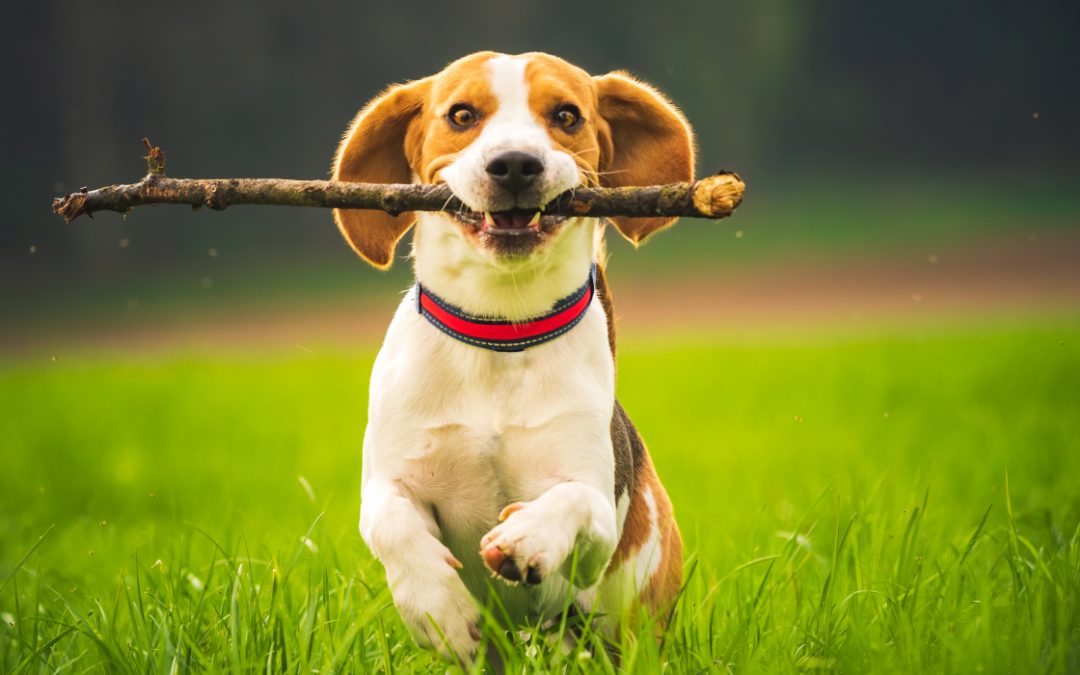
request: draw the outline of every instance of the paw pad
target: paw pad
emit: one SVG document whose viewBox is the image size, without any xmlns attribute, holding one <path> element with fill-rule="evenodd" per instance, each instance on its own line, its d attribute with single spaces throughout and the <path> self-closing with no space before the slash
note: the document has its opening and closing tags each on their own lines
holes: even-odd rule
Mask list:
<svg viewBox="0 0 1080 675">
<path fill-rule="evenodd" d="M 482 552 L 482 557 L 486 565 L 494 574 L 511 583 L 518 583 L 523 582 L 529 585 L 536 585 L 542 582 L 542 578 L 539 568 L 534 565 L 528 566 L 523 574 L 518 562 L 506 554 L 502 549 L 495 545 L 487 545 Z"/>
</svg>

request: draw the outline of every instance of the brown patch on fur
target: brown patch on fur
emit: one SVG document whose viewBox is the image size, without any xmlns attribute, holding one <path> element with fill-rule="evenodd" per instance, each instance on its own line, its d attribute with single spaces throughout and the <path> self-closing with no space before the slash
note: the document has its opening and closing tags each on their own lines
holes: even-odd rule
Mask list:
<svg viewBox="0 0 1080 675">
<path fill-rule="evenodd" d="M 432 78 L 433 84 L 410 151 L 407 147 L 407 154 L 411 155 L 413 168 L 422 183 L 441 183 L 439 172 L 453 161 L 457 155 L 478 137 L 485 122 L 498 110 L 498 100 L 491 88 L 486 62 L 499 55 L 494 52 L 478 52 L 451 63 L 440 73 Z M 446 118 L 452 107 L 457 104 L 468 104 L 476 112 L 476 122 L 467 129 L 452 129 Z"/>
<path fill-rule="evenodd" d="M 528 53 L 521 56 L 528 59 L 525 74 L 529 89 L 529 106 L 535 118 L 546 129 L 554 147 L 566 153 L 574 160 L 586 185 L 598 186 L 601 181 L 598 173 L 601 159 L 601 146 L 599 137 L 605 126 L 598 109 L 599 101 L 596 84 L 587 72 L 559 58 L 543 53 Z M 569 131 L 554 122 L 556 111 L 565 105 L 575 105 L 581 113 L 581 124 Z"/>
<path fill-rule="evenodd" d="M 599 168 L 602 185 L 606 187 L 637 186 L 689 181 L 693 179 L 695 156 L 693 133 L 682 113 L 654 88 L 620 71 L 594 78 L 598 94 L 598 112 L 602 122 L 599 128 L 598 141 L 602 151 Z M 614 217 L 613 221 L 620 233 L 636 245 L 658 230 L 668 227 L 676 221 L 672 218 L 632 218 Z"/>
<path fill-rule="evenodd" d="M 615 322 L 613 301 L 609 286 L 607 283 L 605 266 L 602 260 L 597 262 L 597 275 L 596 280 L 597 290 L 601 304 L 605 313 L 608 332 L 608 341 L 613 360 L 616 355 L 616 343 Z"/>
<path fill-rule="evenodd" d="M 497 54 L 491 52 L 480 52 L 455 61 L 437 75 L 413 82 L 393 86 L 365 106 L 355 118 L 339 147 L 332 174 L 334 180 L 381 183 L 411 183 L 415 174 L 422 183 L 439 183 L 438 173 L 478 136 L 484 119 L 493 115 L 497 107 L 497 100 L 483 71 L 484 64 Z M 415 214 L 409 213 L 393 216 L 374 210 L 336 210 L 334 215 L 341 231 L 355 251 L 373 266 L 384 269 L 391 265 L 396 244 L 415 221 Z M 469 129 L 451 130 L 445 117 L 451 107 L 458 102 L 467 102 L 476 109 L 478 122 Z"/>
<path fill-rule="evenodd" d="M 646 487 L 651 493 L 656 505 L 656 520 L 660 533 L 660 565 L 640 591 L 640 598 L 647 607 L 658 612 L 666 611 L 678 592 L 682 579 L 682 543 L 670 500 L 656 473 L 640 435 L 621 406 L 616 401 L 612 424 L 612 437 L 615 453 L 615 486 L 616 498 L 624 494 L 630 494 L 630 501 L 621 537 L 608 568 L 609 574 L 625 562 L 631 561 L 649 538 L 652 526 L 649 507 L 645 500 L 644 493 Z"/>
<path fill-rule="evenodd" d="M 642 592 L 642 598 L 646 605 L 657 611 L 669 611 L 677 596 L 682 583 L 683 563 L 681 534 L 674 516 L 671 502 L 650 461 L 648 465 L 648 473 L 652 480 L 652 492 L 657 508 L 657 519 L 661 534 L 661 560 L 657 569 L 650 578 Z"/>
<path fill-rule="evenodd" d="M 382 183 L 407 183 L 411 181 L 411 169 L 404 150 L 406 140 L 420 113 L 431 83 L 429 79 L 393 87 L 364 107 L 356 117 L 338 149 L 331 178 L 338 181 Z M 394 216 L 376 210 L 352 210 L 334 209 L 334 218 L 340 230 L 355 252 L 375 267 L 384 269 L 390 266 L 396 244 L 416 219 L 412 212 Z"/>
<path fill-rule="evenodd" d="M 617 501 L 621 495 L 632 493 L 637 480 L 637 474 L 643 463 L 645 449 L 637 432 L 625 411 L 616 399 L 614 408 L 610 431 L 614 450 L 615 470 L 614 496 Z"/>
</svg>

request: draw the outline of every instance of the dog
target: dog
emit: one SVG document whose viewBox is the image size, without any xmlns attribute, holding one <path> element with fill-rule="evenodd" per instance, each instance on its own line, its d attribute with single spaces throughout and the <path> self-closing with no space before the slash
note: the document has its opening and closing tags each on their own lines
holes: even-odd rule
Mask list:
<svg viewBox="0 0 1080 675">
<path fill-rule="evenodd" d="M 377 211 L 335 210 L 335 222 L 354 251 L 377 269 L 391 266 L 397 242 L 414 225 L 412 256 L 416 280 L 395 313 L 373 367 L 363 454 L 359 533 L 384 567 L 394 603 L 415 641 L 450 658 L 470 660 L 481 639 L 480 609 L 494 593 L 511 621 L 536 621 L 560 616 L 568 596 L 579 614 L 601 616 L 602 630 L 612 634 L 646 610 L 659 617 L 673 605 L 682 580 L 682 544 L 670 502 L 637 431 L 615 396 L 614 314 L 604 272 L 603 220 L 545 215 L 543 206 L 557 195 L 580 186 L 637 186 L 693 180 L 695 150 L 692 130 L 681 112 L 654 88 L 620 71 L 596 77 L 552 55 L 481 52 L 458 59 L 436 75 L 390 87 L 359 111 L 336 151 L 332 179 L 350 182 L 447 184 L 468 210 L 391 215 Z M 635 245 L 674 222 L 672 218 L 612 218 L 615 228 Z"/>
</svg>

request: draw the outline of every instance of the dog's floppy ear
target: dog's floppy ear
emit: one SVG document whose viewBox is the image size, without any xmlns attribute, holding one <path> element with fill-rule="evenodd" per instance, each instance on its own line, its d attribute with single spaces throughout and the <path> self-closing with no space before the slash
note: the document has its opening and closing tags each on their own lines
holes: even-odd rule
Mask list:
<svg viewBox="0 0 1080 675">
<path fill-rule="evenodd" d="M 605 187 L 640 186 L 688 181 L 694 179 L 694 142 L 692 130 L 680 111 L 662 95 L 650 86 L 622 72 L 613 72 L 593 78 L 598 88 L 599 115 L 606 124 L 600 124 L 600 184 Z M 613 222 L 622 235 L 636 245 L 656 231 L 674 223 L 675 218 L 636 218 L 614 217 Z"/>
<path fill-rule="evenodd" d="M 411 183 L 413 173 L 408 151 L 418 151 L 420 117 L 430 86 L 430 80 L 424 79 L 392 87 L 366 105 L 355 118 L 337 150 L 331 178 L 336 181 L 382 183 Z M 354 250 L 365 260 L 379 269 L 388 269 L 392 263 L 395 246 L 415 220 L 415 214 L 409 213 L 393 216 L 379 211 L 334 209 L 334 218 L 340 230 Z"/>
</svg>

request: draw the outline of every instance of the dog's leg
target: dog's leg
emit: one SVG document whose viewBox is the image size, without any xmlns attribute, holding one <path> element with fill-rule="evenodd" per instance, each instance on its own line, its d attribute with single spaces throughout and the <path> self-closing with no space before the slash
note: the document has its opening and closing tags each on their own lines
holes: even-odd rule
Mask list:
<svg viewBox="0 0 1080 675">
<path fill-rule="evenodd" d="M 377 558 L 383 563 L 396 608 L 416 641 L 423 646 L 435 647 L 443 656 L 467 661 L 471 659 L 480 636 L 478 625 L 479 614 L 473 599 L 457 572 L 462 565 L 439 539 L 439 528 L 431 511 L 416 501 L 405 487 L 395 481 L 373 478 L 364 482 L 361 504 L 360 531 L 363 539 Z"/>
<path fill-rule="evenodd" d="M 538 584 L 554 572 L 559 572 L 579 588 L 591 587 L 601 576 L 617 544 L 616 514 L 613 502 L 594 486 L 579 480 L 557 483 L 533 501 L 513 503 L 505 507 L 500 515 L 501 523 L 486 534 L 481 540 L 481 554 L 488 567 L 505 581 Z M 572 554 L 577 547 L 576 563 Z"/>
</svg>

